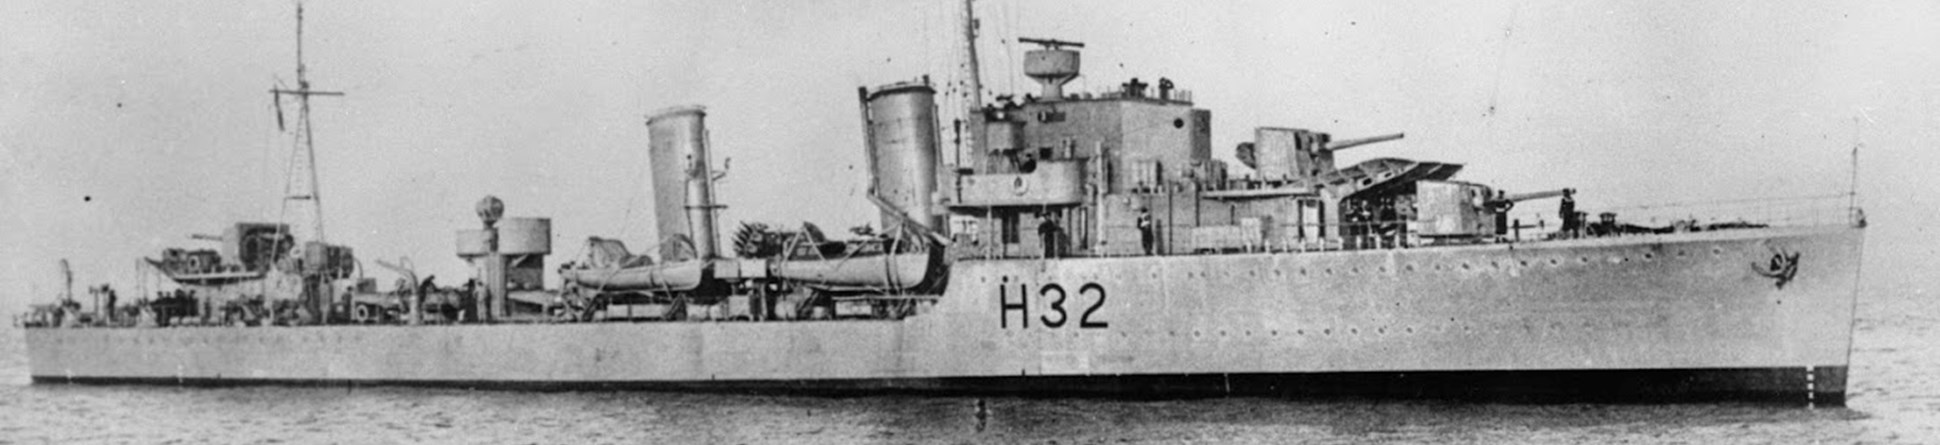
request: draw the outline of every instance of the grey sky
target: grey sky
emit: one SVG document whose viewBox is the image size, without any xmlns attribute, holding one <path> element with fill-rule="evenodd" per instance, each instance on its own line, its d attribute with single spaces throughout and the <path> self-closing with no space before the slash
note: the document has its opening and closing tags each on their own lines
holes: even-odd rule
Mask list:
<svg viewBox="0 0 1940 445">
<path fill-rule="evenodd" d="M 981 1 L 985 85 L 993 90 L 1036 91 L 1015 69 L 1023 48 L 1002 41 L 1019 35 L 1085 41 L 1085 72 L 1071 90 L 1097 91 L 1131 78 L 1172 78 L 1214 113 L 1215 151 L 1224 157 L 1257 126 L 1299 126 L 1351 137 L 1406 130 L 1407 140 L 1349 151 L 1346 161 L 1392 156 L 1466 163 L 1464 178 L 1522 191 L 1578 187 L 1585 206 L 1834 193 L 1845 190 L 1856 116 L 1863 116 L 1862 190 L 1875 226 L 1869 236 L 1870 271 L 1923 270 L 1936 245 L 1921 225 L 1940 218 L 1931 170 L 1940 166 L 1940 27 L 1940 2 L 1453 2 L 1437 4 L 1243 2 Z M 465 269 L 453 255 L 452 231 L 476 225 L 471 204 L 488 193 L 504 198 L 510 215 L 554 218 L 556 263 L 575 259 L 587 235 L 618 236 L 643 251 L 651 232 L 643 114 L 671 105 L 705 104 L 717 157 L 734 158 L 721 191 L 727 228 L 741 219 L 845 227 L 874 220 L 859 194 L 862 159 L 854 89 L 919 77 L 951 78 L 955 1 L 689 2 L 398 2 L 353 0 L 310 3 L 307 55 L 315 85 L 349 94 L 316 102 L 314 114 L 331 240 L 353 246 L 364 259 L 410 256 L 423 269 L 457 279 Z M 0 5 L 0 244 L 0 311 L 50 299 L 58 287 L 56 260 L 71 259 L 80 286 L 104 282 L 132 290 L 136 260 L 239 220 L 275 220 L 289 138 L 277 132 L 267 88 L 292 81 L 292 6 L 288 1 L 134 2 L 25 0 Z"/>
</svg>

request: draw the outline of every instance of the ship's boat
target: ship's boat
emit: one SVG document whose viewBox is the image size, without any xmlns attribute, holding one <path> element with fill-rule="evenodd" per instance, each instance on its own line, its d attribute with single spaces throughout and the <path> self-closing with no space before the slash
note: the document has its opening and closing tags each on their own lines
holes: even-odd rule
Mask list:
<svg viewBox="0 0 1940 445">
<path fill-rule="evenodd" d="M 691 291 L 702 283 L 707 263 L 703 261 L 685 261 L 655 264 L 650 257 L 632 255 L 626 248 L 622 241 L 593 237 L 588 242 L 588 259 L 582 267 L 563 269 L 559 272 L 563 280 L 586 288 L 616 291 L 636 290 Z"/>
<path fill-rule="evenodd" d="M 773 262 L 771 275 L 776 278 L 795 281 L 814 287 L 842 291 L 899 291 L 911 288 L 925 282 L 932 267 L 933 256 L 926 252 L 854 255 L 838 258 L 814 259 L 795 259 Z"/>
<path fill-rule="evenodd" d="M 784 260 L 774 263 L 774 278 L 781 278 L 832 290 L 874 290 L 881 291 L 904 290 L 917 286 L 927 278 L 930 257 L 925 253 L 898 253 L 898 255 L 860 255 L 843 258 L 824 258 L 820 260 Z"/>
<path fill-rule="evenodd" d="M 708 264 L 700 261 L 686 261 L 677 263 L 655 264 L 623 268 L 604 268 L 568 270 L 560 272 L 563 279 L 588 288 L 613 291 L 626 290 L 645 290 L 688 291 L 694 289 L 702 283 L 704 270 Z"/>
<path fill-rule="evenodd" d="M 826 291 L 903 291 L 927 282 L 939 259 L 936 253 L 926 250 L 899 249 L 897 240 L 875 239 L 832 241 L 821 239 L 789 243 L 791 254 L 739 260 L 729 259 L 700 260 L 692 259 L 669 263 L 655 263 L 650 258 L 629 254 L 621 241 L 594 237 L 590 241 L 586 263 L 559 271 L 563 280 L 583 288 L 602 291 L 690 292 L 710 280 L 740 280 L 771 277 Z"/>
<path fill-rule="evenodd" d="M 161 260 L 145 259 L 146 262 L 172 281 L 185 285 L 198 286 L 215 286 L 257 280 L 262 278 L 268 273 L 267 269 L 250 270 L 226 268 L 214 269 L 206 269 L 173 267 Z"/>
</svg>

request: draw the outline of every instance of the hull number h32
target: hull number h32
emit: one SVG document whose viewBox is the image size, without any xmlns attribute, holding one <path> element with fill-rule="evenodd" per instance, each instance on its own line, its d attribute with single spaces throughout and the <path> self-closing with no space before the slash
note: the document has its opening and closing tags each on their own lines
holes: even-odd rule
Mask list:
<svg viewBox="0 0 1940 445">
<path fill-rule="evenodd" d="M 1043 327 L 1055 329 L 1074 324 L 1077 329 L 1107 329 L 1110 325 L 1099 312 L 1107 302 L 1107 290 L 1097 283 L 1086 283 L 1078 287 L 1076 293 L 1068 292 L 1064 286 L 1056 283 L 1049 283 L 1036 288 L 1038 321 Z M 1000 328 L 1009 329 L 1014 312 L 1020 329 L 1027 329 L 1031 327 L 1033 309 L 1031 285 L 1024 283 L 1011 283 L 1007 277 L 998 287 Z"/>
</svg>

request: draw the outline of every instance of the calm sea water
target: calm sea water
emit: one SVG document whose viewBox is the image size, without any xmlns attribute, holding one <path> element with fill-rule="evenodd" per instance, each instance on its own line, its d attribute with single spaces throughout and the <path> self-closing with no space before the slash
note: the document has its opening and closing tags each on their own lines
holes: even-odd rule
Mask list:
<svg viewBox="0 0 1940 445">
<path fill-rule="evenodd" d="M 1871 286 L 1861 302 L 1847 408 L 1813 409 L 1732 404 L 1608 405 L 1586 404 L 1533 405 L 1379 401 L 1309 401 L 1260 398 L 1154 401 L 984 398 L 988 416 L 977 416 L 977 398 L 894 396 L 834 398 L 616 392 L 547 393 L 398 388 L 325 389 L 268 387 L 209 389 L 28 385 L 19 331 L 9 329 L 0 339 L 0 443 L 511 443 L 1058 443 L 1692 443 L 1940 443 L 1940 307 L 1921 285 Z"/>
</svg>

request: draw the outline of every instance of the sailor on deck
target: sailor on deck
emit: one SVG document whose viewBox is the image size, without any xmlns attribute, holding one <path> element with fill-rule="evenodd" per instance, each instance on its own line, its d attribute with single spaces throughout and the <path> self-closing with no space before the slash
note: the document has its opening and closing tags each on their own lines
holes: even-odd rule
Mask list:
<svg viewBox="0 0 1940 445">
<path fill-rule="evenodd" d="M 1148 255 L 1154 254 L 1155 236 L 1154 223 L 1148 211 L 1145 207 L 1139 207 L 1136 222 L 1136 226 L 1141 236 L 1141 241 L 1144 253 Z"/>
<path fill-rule="evenodd" d="M 1045 258 L 1056 258 L 1061 256 L 1060 241 L 1061 228 L 1055 218 L 1055 213 L 1046 212 L 1039 214 L 1041 221 L 1038 228 Z"/>
</svg>

